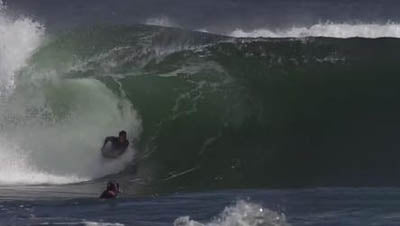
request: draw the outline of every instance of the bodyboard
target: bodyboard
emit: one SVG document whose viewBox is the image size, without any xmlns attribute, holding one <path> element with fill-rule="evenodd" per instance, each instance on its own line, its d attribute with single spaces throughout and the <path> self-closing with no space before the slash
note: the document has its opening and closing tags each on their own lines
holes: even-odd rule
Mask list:
<svg viewBox="0 0 400 226">
<path fill-rule="evenodd" d="M 117 158 L 122 155 L 125 151 L 126 150 L 115 150 L 112 148 L 112 144 L 111 142 L 107 142 L 101 150 L 102 156 L 105 158 L 113 159 Z"/>
</svg>

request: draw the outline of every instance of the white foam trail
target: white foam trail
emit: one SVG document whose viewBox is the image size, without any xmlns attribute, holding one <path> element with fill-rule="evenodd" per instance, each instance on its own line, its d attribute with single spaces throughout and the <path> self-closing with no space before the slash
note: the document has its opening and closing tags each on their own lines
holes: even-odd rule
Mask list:
<svg viewBox="0 0 400 226">
<path fill-rule="evenodd" d="M 34 167 L 29 161 L 29 156 L 22 150 L 16 146 L 8 145 L 6 140 L 0 139 L 0 143 L 2 144 L 0 148 L 0 160 L 2 164 L 0 168 L 0 184 L 4 185 L 6 184 L 10 185 L 21 184 L 62 184 L 78 182 L 87 180 L 89 179 L 84 178 L 80 178 L 73 176 L 58 176 L 47 173 L 39 170 Z"/>
<path fill-rule="evenodd" d="M 206 33 L 210 33 L 207 29 L 204 28 L 195 30 L 196 31 Z"/>
<path fill-rule="evenodd" d="M 400 24 L 398 23 L 389 22 L 385 24 L 358 24 L 338 23 L 334 23 L 329 22 L 323 23 L 316 24 L 312 26 L 306 27 L 295 27 L 284 29 L 280 29 L 274 30 L 266 28 L 257 29 L 252 31 L 245 31 L 241 29 L 237 29 L 230 33 L 230 36 L 235 37 L 248 37 L 255 38 L 259 37 L 272 38 L 283 38 L 287 37 L 291 38 L 314 37 L 322 37 L 345 38 L 359 37 L 368 38 L 376 38 L 387 37 L 400 38 Z"/>
<path fill-rule="evenodd" d="M 81 225 L 88 226 L 125 226 L 124 224 L 116 223 L 99 222 L 89 221 L 85 221 L 81 222 L 61 222 L 53 223 L 55 222 L 49 223 L 51 222 L 46 222 L 39 225 L 74 225 L 83 226 Z"/>
<path fill-rule="evenodd" d="M 284 215 L 275 212 L 268 209 L 264 208 L 260 205 L 243 201 L 239 201 L 236 205 L 228 207 L 215 219 L 208 223 L 202 223 L 192 220 L 188 217 L 181 217 L 175 220 L 174 226 L 233 226 L 231 225 L 240 226 L 289 226 Z"/>
<path fill-rule="evenodd" d="M 178 24 L 173 21 L 168 17 L 164 16 L 162 16 L 160 17 L 148 18 L 145 22 L 146 25 L 152 25 L 166 27 L 181 27 Z"/>
<path fill-rule="evenodd" d="M 6 14 L 6 8 L 0 0 L 0 96 L 4 96 L 6 92 L 14 87 L 14 76 L 17 70 L 21 69 L 26 63 L 34 51 L 41 43 L 44 37 L 44 27 L 40 24 L 26 17 L 22 17 L 15 19 L 9 18 Z"/>
<path fill-rule="evenodd" d="M 84 224 L 86 226 L 124 226 L 124 224 L 116 223 L 108 223 L 100 222 L 96 222 L 84 221 L 86 222 L 78 223 L 76 224 L 79 225 Z"/>
</svg>

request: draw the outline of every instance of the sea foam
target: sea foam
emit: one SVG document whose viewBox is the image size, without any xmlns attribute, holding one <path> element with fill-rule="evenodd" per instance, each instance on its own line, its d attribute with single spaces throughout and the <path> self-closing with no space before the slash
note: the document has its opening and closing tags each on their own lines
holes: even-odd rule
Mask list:
<svg viewBox="0 0 400 226">
<path fill-rule="evenodd" d="M 74 183 L 93 179 L 120 172 L 131 162 L 134 156 L 134 150 L 130 149 L 116 161 L 107 161 L 102 158 L 99 151 L 105 136 L 116 135 L 120 129 L 127 130 L 131 138 L 140 131 L 140 121 L 131 103 L 113 92 L 97 79 L 69 79 L 63 77 L 63 73 L 52 65 L 44 69 L 33 60 L 35 52 L 39 51 L 45 39 L 45 27 L 39 23 L 28 17 L 9 17 L 6 6 L 0 2 L 0 159 L 2 163 L 0 167 L 0 184 L 59 184 Z M 47 62 L 51 59 L 41 59 L 41 62 Z"/>
<path fill-rule="evenodd" d="M 261 205 L 249 202 L 243 201 L 238 201 L 235 205 L 226 207 L 220 215 L 207 223 L 202 223 L 191 219 L 187 216 L 181 217 L 174 221 L 174 226 L 289 226 L 286 220 L 285 215 L 281 214 L 263 207 Z"/>
<path fill-rule="evenodd" d="M 321 37 L 344 38 L 360 37 L 367 38 L 376 38 L 387 37 L 400 38 L 400 23 L 389 22 L 385 24 L 361 24 L 339 23 L 325 22 L 327 23 L 319 23 L 311 26 L 303 27 L 293 27 L 282 29 L 275 29 L 263 28 L 252 30 L 244 30 L 239 28 L 228 34 L 233 37 L 248 37 L 255 38 L 259 37 L 272 38 L 283 38 L 287 37 L 291 38 L 312 37 Z"/>
</svg>

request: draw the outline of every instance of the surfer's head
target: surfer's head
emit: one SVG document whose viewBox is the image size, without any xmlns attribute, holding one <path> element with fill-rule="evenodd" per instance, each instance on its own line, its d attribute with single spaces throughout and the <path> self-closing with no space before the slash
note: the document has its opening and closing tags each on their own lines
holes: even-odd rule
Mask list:
<svg viewBox="0 0 400 226">
<path fill-rule="evenodd" d="M 115 182 L 109 181 L 111 182 L 108 182 L 106 190 L 108 191 L 112 191 L 117 192 L 119 191 L 119 184 Z"/>
<path fill-rule="evenodd" d="M 126 131 L 123 130 L 119 132 L 119 141 L 121 142 L 125 142 L 127 138 L 127 134 Z"/>
</svg>

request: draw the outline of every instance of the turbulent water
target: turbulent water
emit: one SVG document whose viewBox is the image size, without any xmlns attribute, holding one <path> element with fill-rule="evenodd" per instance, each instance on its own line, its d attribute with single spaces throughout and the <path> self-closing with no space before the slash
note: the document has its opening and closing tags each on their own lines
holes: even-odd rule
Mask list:
<svg viewBox="0 0 400 226">
<path fill-rule="evenodd" d="M 369 25 L 322 24 L 303 29 L 276 32 L 272 35 L 265 31 L 252 34 L 236 31 L 232 36 L 263 36 L 280 38 L 239 38 L 147 25 L 125 26 L 90 26 L 49 35 L 41 24 L 24 17 L 10 19 L 2 9 L 0 15 L 0 92 L 0 151 L 3 164 L 0 168 L 0 183 L 5 184 L 61 184 L 88 181 L 119 173 L 124 180 L 140 180 L 154 184 L 161 190 L 166 186 L 200 189 L 208 187 L 266 187 L 368 185 L 397 185 L 398 168 L 397 153 L 399 79 L 398 54 L 397 24 Z M 126 129 L 134 146 L 117 161 L 106 161 L 98 154 L 104 136 L 115 134 L 122 129 Z M 332 36 L 337 38 L 307 37 L 302 36 Z M 346 40 L 338 37 L 355 37 Z"/>
</svg>

